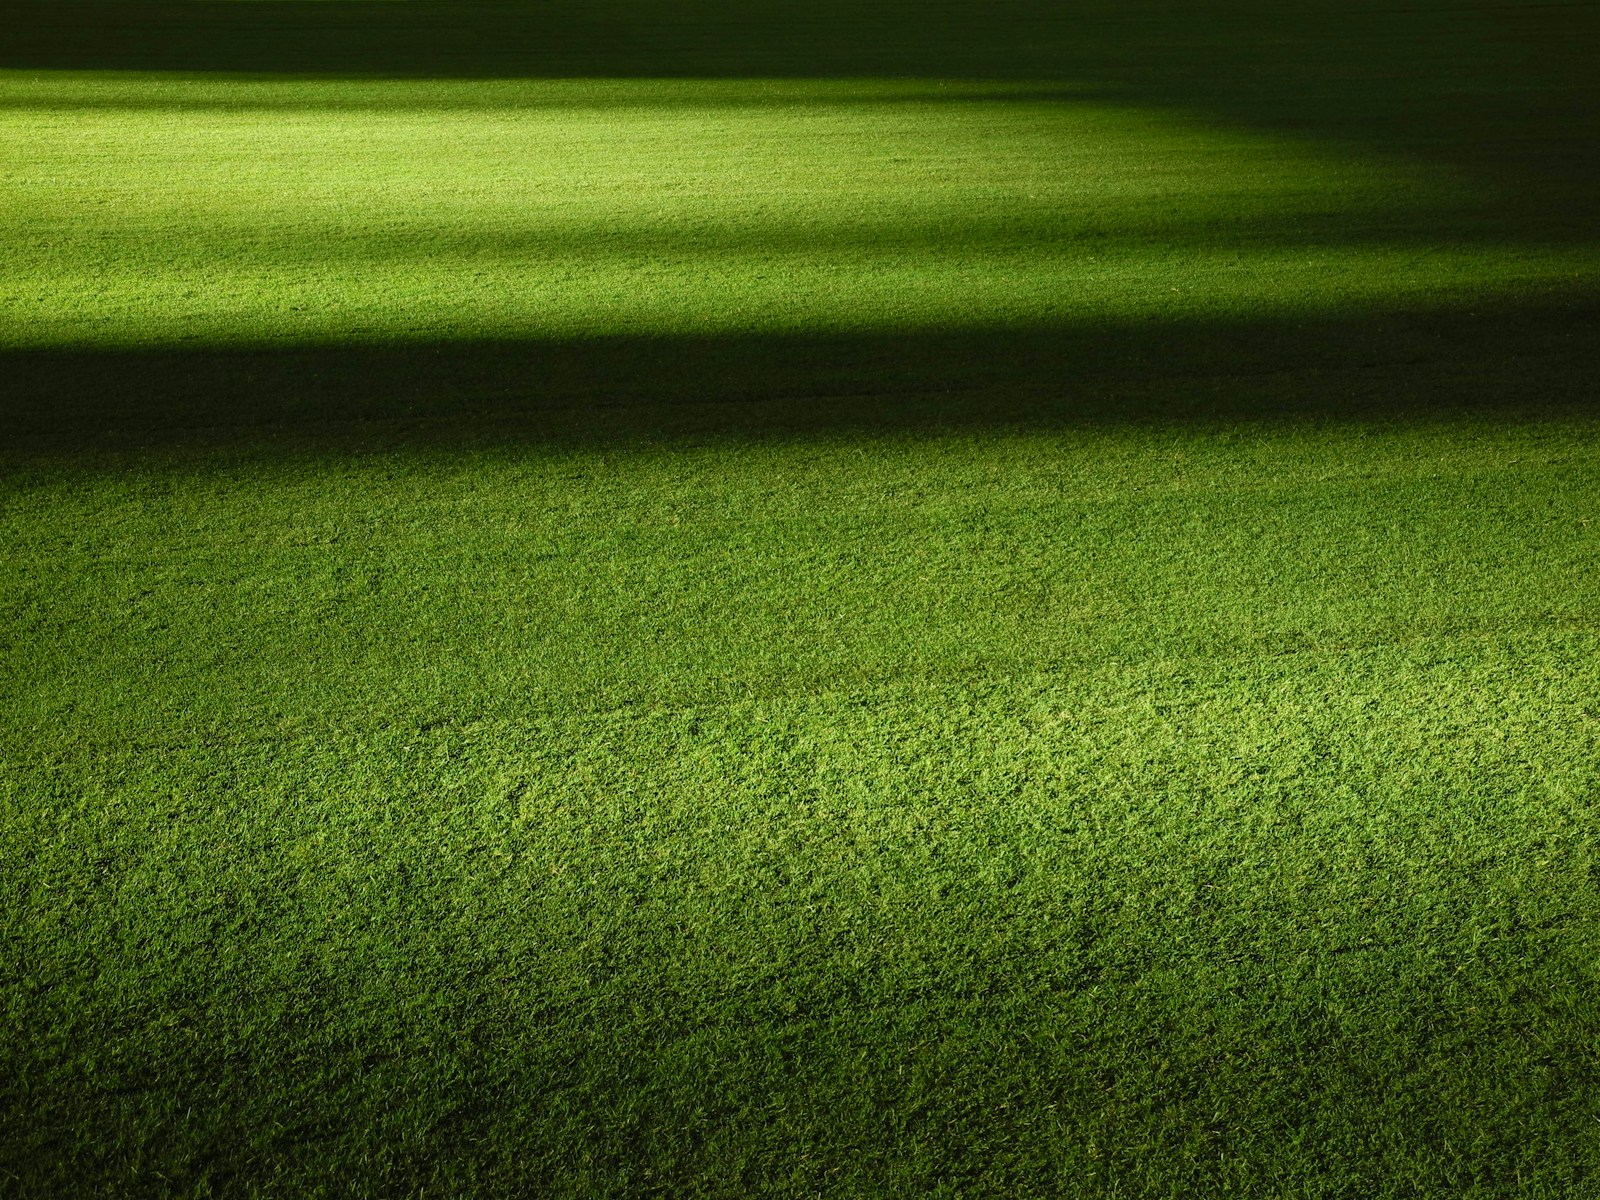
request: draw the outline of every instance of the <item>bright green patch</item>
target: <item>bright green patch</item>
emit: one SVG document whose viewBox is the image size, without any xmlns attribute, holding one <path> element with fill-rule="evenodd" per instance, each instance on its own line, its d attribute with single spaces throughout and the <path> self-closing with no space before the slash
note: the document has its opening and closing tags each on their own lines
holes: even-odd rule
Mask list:
<svg viewBox="0 0 1600 1200">
<path fill-rule="evenodd" d="M 1409 166 L 1081 97 L 1073 87 L 923 81 L 276 83 L 13 75 L 5 81 L 0 136 L 9 160 L 0 203 L 10 253 L 3 299 L 9 345 L 302 341 L 1041 326 L 1070 321 L 1208 318 L 1345 311 L 1388 302 L 1456 303 L 1495 292 L 1547 291 L 1594 272 L 1594 250 L 1526 239 L 1434 241 L 1440 214 L 1473 206 L 1473 188 Z"/>
</svg>

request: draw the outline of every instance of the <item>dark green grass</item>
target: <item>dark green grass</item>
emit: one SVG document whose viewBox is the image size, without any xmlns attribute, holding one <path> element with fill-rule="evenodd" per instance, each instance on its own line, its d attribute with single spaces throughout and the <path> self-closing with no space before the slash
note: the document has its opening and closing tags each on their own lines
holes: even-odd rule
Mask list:
<svg viewBox="0 0 1600 1200">
<path fill-rule="evenodd" d="M 0 1193 L 28 1196 L 578 1196 L 1587 1197 L 1600 1184 L 1600 426 L 1595 411 L 1593 8 L 1536 4 L 1353 12 L 1312 5 L 527 6 L 244 3 L 10 5 L 0 23 L 0 380 Z"/>
</svg>

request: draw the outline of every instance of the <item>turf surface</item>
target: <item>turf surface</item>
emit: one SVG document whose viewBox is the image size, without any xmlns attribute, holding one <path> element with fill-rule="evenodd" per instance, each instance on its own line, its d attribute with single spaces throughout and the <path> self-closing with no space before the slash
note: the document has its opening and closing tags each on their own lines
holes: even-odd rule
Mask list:
<svg viewBox="0 0 1600 1200">
<path fill-rule="evenodd" d="M 1600 426 L 1595 417 L 1596 93 L 1582 64 L 1598 24 L 1592 6 L 918 5 L 239 3 L 14 5 L 0 24 L 0 538 L 0 1190 L 26 1196 L 583 1196 L 1584 1197 L 1600 1186 Z"/>
</svg>

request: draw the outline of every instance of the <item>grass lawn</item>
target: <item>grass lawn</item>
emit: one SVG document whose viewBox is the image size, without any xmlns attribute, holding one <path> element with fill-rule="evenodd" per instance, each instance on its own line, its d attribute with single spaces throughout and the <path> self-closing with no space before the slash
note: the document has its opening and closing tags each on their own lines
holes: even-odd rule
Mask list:
<svg viewBox="0 0 1600 1200">
<path fill-rule="evenodd" d="M 1014 0 L 919 5 L 305 0 L 18 1 L 0 24 L 0 1196 L 577 1197 L 1576 1198 L 1600 1194 L 1600 192 L 1594 6 Z"/>
</svg>

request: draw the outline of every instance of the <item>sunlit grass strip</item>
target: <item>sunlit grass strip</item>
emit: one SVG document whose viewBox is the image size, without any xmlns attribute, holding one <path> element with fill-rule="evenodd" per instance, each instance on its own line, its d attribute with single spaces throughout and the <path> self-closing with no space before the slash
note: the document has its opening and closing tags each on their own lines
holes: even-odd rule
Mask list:
<svg viewBox="0 0 1600 1200">
<path fill-rule="evenodd" d="M 64 1193 L 87 1177 L 200 1191 L 232 1180 L 315 1195 L 328 1173 L 358 1175 L 372 1190 L 737 1195 L 1074 1194 L 1573 1195 L 1596 1168 L 1592 977 L 1600 749 L 1595 638 L 1525 632 L 1313 655 L 1104 665 L 1069 677 L 994 677 L 669 710 L 406 726 L 68 753 L 47 740 L 0 768 L 8 869 L 5 944 L 27 977 L 4 990 L 8 1103 L 27 1116 L 8 1144 L 33 1187 Z"/>
<path fill-rule="evenodd" d="M 2 80 L 0 238 L 7 250 L 0 341 L 9 346 L 315 342 L 337 340 L 1003 327 L 1338 312 L 1390 304 L 1459 306 L 1490 295 L 1542 294 L 1593 277 L 1597 252 L 1471 218 L 1473 189 L 1420 168 L 1076 97 L 1072 89 L 929 82 L 540 82 L 490 84 L 258 82 L 12 75 Z"/>
</svg>

